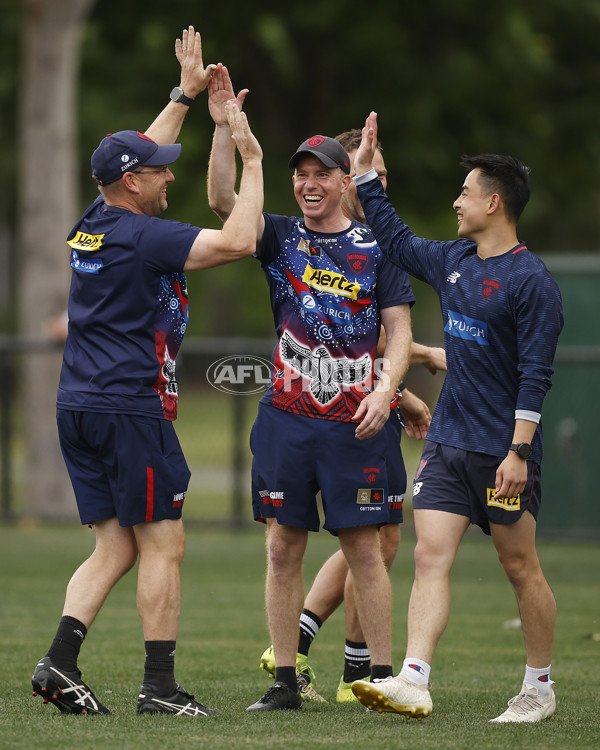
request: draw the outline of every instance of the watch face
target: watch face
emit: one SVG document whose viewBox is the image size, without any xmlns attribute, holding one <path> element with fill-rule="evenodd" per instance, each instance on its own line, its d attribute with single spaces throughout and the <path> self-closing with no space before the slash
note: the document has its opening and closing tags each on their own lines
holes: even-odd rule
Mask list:
<svg viewBox="0 0 600 750">
<path fill-rule="evenodd" d="M 528 444 L 524 443 L 519 445 L 518 454 L 521 458 L 526 459 L 530 457 L 532 452 L 532 447 Z"/>
<path fill-rule="evenodd" d="M 170 94 L 170 98 L 174 101 L 178 101 L 183 95 L 183 90 L 179 87 L 174 87 L 171 92 Z"/>
</svg>

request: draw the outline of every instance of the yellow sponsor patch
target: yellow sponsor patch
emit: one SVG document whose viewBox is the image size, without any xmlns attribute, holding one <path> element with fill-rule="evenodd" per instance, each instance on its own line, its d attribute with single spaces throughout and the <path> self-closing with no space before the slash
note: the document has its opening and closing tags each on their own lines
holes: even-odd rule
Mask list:
<svg viewBox="0 0 600 750">
<path fill-rule="evenodd" d="M 520 511 L 520 495 L 515 497 L 499 499 L 495 497 L 495 489 L 491 488 L 487 488 L 487 505 L 490 506 L 501 508 L 508 511 Z"/>
<path fill-rule="evenodd" d="M 315 269 L 307 263 L 302 280 L 309 286 L 324 291 L 343 296 L 356 300 L 361 286 L 355 282 L 351 282 L 342 274 L 321 269 Z"/>
<path fill-rule="evenodd" d="M 88 251 L 96 251 L 101 247 L 104 234 L 98 235 L 92 235 L 78 231 L 73 239 L 69 240 L 67 244 L 74 249 Z"/>
</svg>

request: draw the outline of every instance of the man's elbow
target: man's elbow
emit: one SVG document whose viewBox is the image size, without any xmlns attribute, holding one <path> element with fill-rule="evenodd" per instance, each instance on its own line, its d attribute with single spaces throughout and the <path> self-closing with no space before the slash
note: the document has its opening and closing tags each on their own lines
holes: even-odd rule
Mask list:
<svg viewBox="0 0 600 750">
<path fill-rule="evenodd" d="M 210 209 L 220 218 L 222 222 L 225 222 L 229 216 L 231 212 L 224 206 L 223 202 L 209 195 L 208 201 Z"/>
<path fill-rule="evenodd" d="M 224 238 L 224 243 L 222 247 L 222 254 L 231 262 L 245 258 L 250 256 L 256 252 L 256 237 L 251 237 L 237 236 L 232 238 L 230 237 Z"/>
</svg>

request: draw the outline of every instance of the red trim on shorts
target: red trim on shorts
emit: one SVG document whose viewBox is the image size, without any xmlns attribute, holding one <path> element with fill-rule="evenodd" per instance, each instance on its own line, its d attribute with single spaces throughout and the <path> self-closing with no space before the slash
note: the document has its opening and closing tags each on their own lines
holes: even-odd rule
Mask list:
<svg viewBox="0 0 600 750">
<path fill-rule="evenodd" d="M 147 467 L 147 488 L 146 511 L 146 522 L 150 522 L 153 520 L 154 500 L 154 471 L 152 467 Z"/>
<path fill-rule="evenodd" d="M 528 466 L 531 470 L 531 484 L 529 496 L 527 499 L 527 510 L 531 502 L 534 490 L 534 486 L 536 481 L 535 478 L 535 474 L 534 470 L 535 466 L 533 462 L 528 462 Z"/>
</svg>

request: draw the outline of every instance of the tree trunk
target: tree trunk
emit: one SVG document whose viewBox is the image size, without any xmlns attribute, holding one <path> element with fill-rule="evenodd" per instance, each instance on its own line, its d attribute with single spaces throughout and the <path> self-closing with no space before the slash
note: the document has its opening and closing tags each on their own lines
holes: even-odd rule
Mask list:
<svg viewBox="0 0 600 750">
<path fill-rule="evenodd" d="M 45 320 L 67 307 L 69 271 L 66 235 L 77 218 L 78 202 L 76 159 L 76 114 L 75 107 L 80 37 L 85 19 L 95 0 L 24 0 L 22 99 L 19 114 L 20 194 L 18 223 L 19 229 L 18 254 L 19 332 L 28 339 L 40 339 Z M 75 517 L 75 503 L 58 444 L 55 417 L 56 391 L 61 361 L 58 351 L 29 353 L 23 357 L 20 400 L 25 414 L 26 465 L 24 512 L 33 517 Z"/>
</svg>

